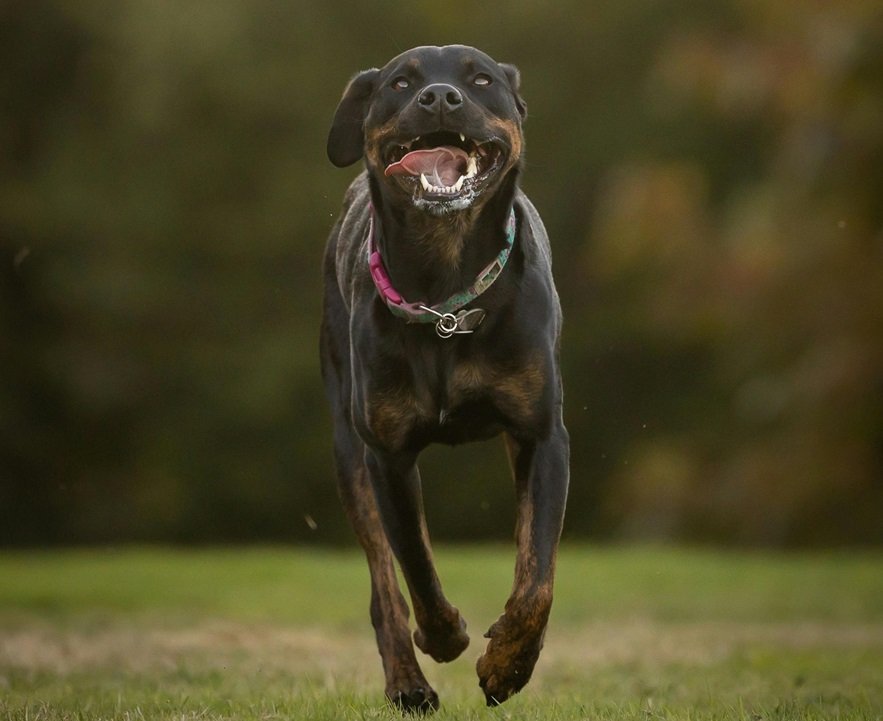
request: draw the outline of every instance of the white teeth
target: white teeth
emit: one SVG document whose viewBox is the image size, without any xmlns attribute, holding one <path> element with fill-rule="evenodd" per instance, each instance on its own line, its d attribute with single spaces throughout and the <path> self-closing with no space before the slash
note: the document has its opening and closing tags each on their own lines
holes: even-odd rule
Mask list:
<svg viewBox="0 0 883 721">
<path fill-rule="evenodd" d="M 466 138 L 464 134 L 462 133 L 460 133 L 460 138 L 461 142 L 465 142 Z"/>
<path fill-rule="evenodd" d="M 469 178 L 474 177 L 477 173 L 477 161 L 475 156 L 470 156 L 467 163 L 467 173 L 465 177 Z"/>
<path fill-rule="evenodd" d="M 438 194 L 439 193 L 444 193 L 448 192 L 448 188 L 444 186 L 437 186 L 430 183 L 426 177 L 425 174 L 421 173 L 420 178 L 420 182 L 422 187 L 426 192 Z"/>
<path fill-rule="evenodd" d="M 451 186 L 435 185 L 429 182 L 424 173 L 421 173 L 420 178 L 421 185 L 425 192 L 435 194 L 446 194 L 453 195 L 460 192 L 464 183 L 468 176 L 461 176 L 455 184 Z"/>
</svg>

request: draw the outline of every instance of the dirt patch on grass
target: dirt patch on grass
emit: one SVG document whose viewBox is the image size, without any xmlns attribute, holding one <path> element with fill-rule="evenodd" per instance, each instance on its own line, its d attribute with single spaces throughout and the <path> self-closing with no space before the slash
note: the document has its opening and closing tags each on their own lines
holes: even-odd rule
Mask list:
<svg viewBox="0 0 883 721">
<path fill-rule="evenodd" d="M 30 627 L 0 630 L 0 670 L 61 675 L 109 669 L 138 673 L 175 670 L 186 667 L 201 672 L 231 668 L 243 673 L 264 673 L 283 672 L 300 675 L 359 674 L 378 657 L 371 638 L 330 633 L 324 630 L 288 628 L 210 620 L 195 626 L 172 628 L 148 628 L 116 625 L 85 630 L 62 630 L 44 627 Z"/>
<path fill-rule="evenodd" d="M 224 621 L 209 621 L 185 627 L 149 627 L 117 624 L 79 629 L 63 629 L 32 625 L 0 629 L 0 672 L 49 673 L 61 676 L 108 668 L 137 673 L 185 668 L 201 671 L 232 669 L 239 673 L 279 673 L 375 682 L 381 668 L 371 632 L 350 634 L 319 629 L 285 627 Z M 629 664 L 678 664 L 701 665 L 715 663 L 746 648 L 774 646 L 779 649 L 850 648 L 883 650 L 883 625 L 835 625 L 816 623 L 741 624 L 737 623 L 665 623 L 637 620 L 618 622 L 601 622 L 577 628 L 551 627 L 539 671 L 575 667 L 582 668 Z M 484 645 L 476 636 L 468 653 L 477 657 Z"/>
<path fill-rule="evenodd" d="M 680 663 L 699 665 L 717 662 L 747 647 L 775 646 L 780 649 L 794 650 L 824 648 L 878 648 L 883 652 L 883 625 L 837 625 L 809 622 L 760 624 L 754 623 L 700 622 L 663 623 L 641 620 L 592 624 L 576 629 L 551 629 L 547 637 L 544 653 L 546 663 L 577 663 L 583 666 L 594 666 L 648 662 L 661 664 Z"/>
</svg>

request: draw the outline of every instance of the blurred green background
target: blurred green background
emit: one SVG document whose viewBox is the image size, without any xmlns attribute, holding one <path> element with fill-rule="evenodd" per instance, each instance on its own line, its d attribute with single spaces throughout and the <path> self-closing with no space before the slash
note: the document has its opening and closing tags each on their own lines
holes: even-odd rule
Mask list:
<svg viewBox="0 0 883 721">
<path fill-rule="evenodd" d="M 519 66 L 528 110 L 525 186 L 550 230 L 565 318 L 566 421 L 573 441 L 572 482 L 566 536 L 782 546 L 872 544 L 883 542 L 883 10 L 872 0 L 832 2 L 693 0 L 475 3 L 282 0 L 7 0 L 0 5 L 0 545 L 124 542 L 352 541 L 334 491 L 329 424 L 317 368 L 321 252 L 354 169 L 336 170 L 324 157 L 326 128 L 348 77 L 417 44 L 466 43 Z M 422 464 L 431 530 L 441 539 L 505 539 L 512 532 L 512 496 L 502 449 L 495 443 L 427 451 Z"/>
</svg>

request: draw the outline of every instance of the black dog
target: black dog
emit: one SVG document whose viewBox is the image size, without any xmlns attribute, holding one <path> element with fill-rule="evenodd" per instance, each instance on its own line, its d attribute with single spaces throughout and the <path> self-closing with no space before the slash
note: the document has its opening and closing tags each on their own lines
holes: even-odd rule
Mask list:
<svg viewBox="0 0 883 721">
<path fill-rule="evenodd" d="M 328 158 L 340 168 L 364 158 L 367 169 L 349 186 L 341 215 L 330 235 L 324 262 L 325 290 L 321 345 L 323 375 L 333 415 L 335 459 L 342 502 L 368 559 L 372 585 L 371 614 L 385 673 L 387 698 L 404 709 L 431 710 L 439 705 L 417 662 L 408 626 L 408 608 L 396 582 L 393 553 L 408 585 L 417 626 L 413 642 L 438 662 L 454 660 L 468 645 L 464 619 L 445 597 L 434 567 L 423 511 L 417 456 L 431 442 L 456 444 L 503 434 L 518 492 L 517 555 L 514 585 L 503 614 L 488 630 L 489 646 L 477 662 L 478 675 L 489 705 L 500 703 L 521 689 L 529 679 L 541 649 L 552 600 L 553 575 L 568 486 L 569 441 L 562 419 L 562 386 L 558 363 L 561 312 L 551 274 L 549 243 L 540 217 L 517 184 L 523 150 L 522 122 L 526 113 L 517 70 L 467 46 L 419 47 L 394 58 L 384 68 L 359 72 L 347 86 L 333 119 L 327 146 Z"/>
</svg>

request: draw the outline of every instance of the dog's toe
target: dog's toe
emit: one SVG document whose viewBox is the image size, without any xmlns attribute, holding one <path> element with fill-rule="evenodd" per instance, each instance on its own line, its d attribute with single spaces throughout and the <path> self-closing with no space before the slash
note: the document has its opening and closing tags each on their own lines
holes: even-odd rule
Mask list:
<svg viewBox="0 0 883 721">
<path fill-rule="evenodd" d="M 526 632 L 504 615 L 491 627 L 486 635 L 490 640 L 485 652 L 477 661 L 476 668 L 481 687 L 484 692 L 488 706 L 499 705 L 521 690 L 530 678 L 542 647 L 543 631 Z"/>
<path fill-rule="evenodd" d="M 407 690 L 400 690 L 387 694 L 390 701 L 394 706 L 404 713 L 417 713 L 421 714 L 435 712 L 439 707 L 439 701 L 438 696 L 434 690 L 428 686 L 420 686 Z"/>
<path fill-rule="evenodd" d="M 480 686 L 485 695 L 487 706 L 491 707 L 500 705 L 523 688 L 530 677 L 529 673 L 523 673 L 517 669 L 494 667 L 485 654 L 481 656 L 477 664 L 477 668 L 479 675 Z"/>
<path fill-rule="evenodd" d="M 437 662 L 448 662 L 457 658 L 469 646 L 469 637 L 467 633 L 465 620 L 457 614 L 454 625 L 444 630 L 432 630 L 418 628 L 414 633 L 414 641 L 417 647 Z"/>
</svg>

